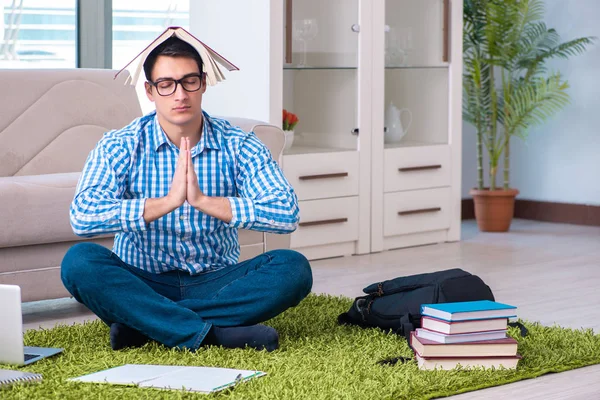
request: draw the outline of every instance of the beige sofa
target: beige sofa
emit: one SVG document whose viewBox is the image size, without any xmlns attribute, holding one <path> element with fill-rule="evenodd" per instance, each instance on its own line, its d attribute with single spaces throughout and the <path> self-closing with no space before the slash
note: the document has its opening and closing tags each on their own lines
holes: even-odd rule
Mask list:
<svg viewBox="0 0 600 400">
<path fill-rule="evenodd" d="M 0 284 L 16 284 L 21 286 L 23 302 L 69 296 L 60 279 L 60 262 L 68 248 L 83 239 L 74 235 L 69 224 L 69 208 L 79 176 L 88 153 L 107 130 L 121 128 L 142 114 L 134 87 L 125 84 L 127 76 L 121 73 L 116 80 L 112 70 L 68 69 L 62 70 L 0 70 L 0 83 L 4 94 L 0 99 L 0 226 Z M 289 247 L 289 235 L 275 235 L 240 230 L 241 259 L 247 259 L 268 250 Z M 280 162 L 285 139 L 283 132 L 277 127 L 248 119 L 228 118 L 231 123 L 248 131 L 253 130 L 270 149 L 275 159 Z M 91 240 L 111 248 L 113 240 L 109 235 Z"/>
</svg>

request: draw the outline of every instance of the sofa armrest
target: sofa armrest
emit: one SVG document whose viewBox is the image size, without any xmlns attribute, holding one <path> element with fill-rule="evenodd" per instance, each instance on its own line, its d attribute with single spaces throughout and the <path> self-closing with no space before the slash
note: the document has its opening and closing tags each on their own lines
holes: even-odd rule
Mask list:
<svg viewBox="0 0 600 400">
<path fill-rule="evenodd" d="M 239 127 L 244 131 L 248 132 L 252 131 L 267 147 L 270 151 L 274 160 L 281 166 L 283 151 L 285 144 L 285 134 L 280 128 L 272 124 L 252 119 L 237 117 L 220 116 L 218 117 L 227 120 L 231 125 Z"/>
<path fill-rule="evenodd" d="M 69 208 L 73 198 L 80 172 L 55 174 L 0 177 L 0 221 L 2 228 L 0 232 L 0 247 L 7 247 L 71 241 L 78 238 L 72 231 L 69 220 Z"/>
</svg>

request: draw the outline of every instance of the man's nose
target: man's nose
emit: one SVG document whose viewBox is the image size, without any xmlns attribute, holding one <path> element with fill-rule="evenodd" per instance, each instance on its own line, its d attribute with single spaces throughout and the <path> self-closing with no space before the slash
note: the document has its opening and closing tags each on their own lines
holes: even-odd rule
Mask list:
<svg viewBox="0 0 600 400">
<path fill-rule="evenodd" d="M 184 89 L 182 84 L 180 83 L 178 83 L 174 94 L 175 98 L 180 100 L 188 98 L 189 96 L 188 92 Z"/>
</svg>

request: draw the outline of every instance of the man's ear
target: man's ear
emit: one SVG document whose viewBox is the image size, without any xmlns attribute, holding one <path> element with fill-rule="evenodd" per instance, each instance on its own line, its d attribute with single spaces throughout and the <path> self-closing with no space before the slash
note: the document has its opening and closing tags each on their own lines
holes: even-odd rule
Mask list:
<svg viewBox="0 0 600 400">
<path fill-rule="evenodd" d="M 202 76 L 202 93 L 205 93 L 206 89 L 206 78 L 207 74 L 205 73 L 203 73 Z"/>
<path fill-rule="evenodd" d="M 152 85 L 149 83 L 144 81 L 145 91 L 148 98 L 151 102 L 154 102 L 154 96 L 152 92 Z"/>
</svg>

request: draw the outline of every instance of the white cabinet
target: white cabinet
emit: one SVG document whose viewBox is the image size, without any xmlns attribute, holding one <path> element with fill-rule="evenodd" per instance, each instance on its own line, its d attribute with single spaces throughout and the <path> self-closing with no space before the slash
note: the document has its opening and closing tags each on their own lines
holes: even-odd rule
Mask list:
<svg viewBox="0 0 600 400">
<path fill-rule="evenodd" d="M 296 191 L 300 202 L 300 228 L 291 235 L 291 246 L 311 259 L 373 252 L 402 247 L 460 239 L 460 220 L 462 0 L 432 0 L 238 0 L 240 8 L 252 13 L 252 19 L 242 23 L 215 24 L 215 7 L 228 16 L 235 1 L 200 0 L 190 5 L 192 32 L 240 67 L 240 72 L 229 73 L 223 86 L 233 85 L 227 90 L 208 88 L 203 105 L 210 114 L 237 115 L 265 120 L 281 126 L 283 108 L 299 116 L 292 147 L 284 152 L 283 171 Z M 252 103 L 252 116 L 238 97 Z M 212 13 L 202 13 L 206 6 Z M 257 1 L 262 11 L 256 12 Z"/>
<path fill-rule="evenodd" d="M 462 111 L 461 99 L 462 57 L 462 0 L 379 0 L 373 2 L 373 58 L 372 73 L 373 93 L 372 111 L 371 216 L 372 230 L 371 252 L 410 246 L 460 240 L 460 187 Z"/>
<path fill-rule="evenodd" d="M 300 118 L 295 130 L 293 146 L 284 153 L 283 168 L 285 175 L 298 193 L 300 212 L 300 227 L 291 235 L 291 247 L 301 252 L 311 259 L 344 255 L 368 253 L 370 249 L 370 189 L 370 168 L 371 162 L 370 143 L 371 89 L 370 85 L 371 61 L 369 52 L 364 50 L 370 48 L 370 35 L 357 32 L 360 21 L 371 13 L 371 4 L 365 1 L 351 0 L 298 0 L 285 2 L 282 12 L 284 41 L 281 56 L 283 64 L 282 93 L 282 108 L 292 112 Z M 359 30 L 370 31 L 369 22 Z"/>
</svg>

